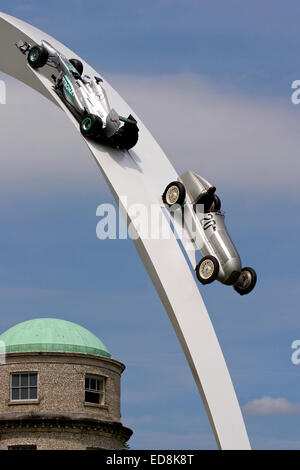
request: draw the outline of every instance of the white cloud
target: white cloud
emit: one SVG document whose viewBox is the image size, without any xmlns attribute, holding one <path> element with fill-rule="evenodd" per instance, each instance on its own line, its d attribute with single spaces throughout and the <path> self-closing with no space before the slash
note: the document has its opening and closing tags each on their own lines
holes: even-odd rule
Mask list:
<svg viewBox="0 0 300 470">
<path fill-rule="evenodd" d="M 278 439 L 270 437 L 265 437 L 257 435 L 251 437 L 252 448 L 256 450 L 300 450 L 300 440 L 297 440 L 297 434 L 294 439 Z"/>
<path fill-rule="evenodd" d="M 140 78 L 134 77 L 111 77 L 111 82 L 140 116 L 155 136 L 176 168 L 181 171 L 191 168 L 218 184 L 229 185 L 235 190 L 268 190 L 279 193 L 279 186 L 288 192 L 298 187 L 300 168 L 299 150 L 300 144 L 300 108 L 291 104 L 288 89 L 286 101 L 261 99 L 250 97 L 242 97 L 219 89 L 220 85 L 215 85 L 200 76 L 192 75 L 149 77 Z"/>
<path fill-rule="evenodd" d="M 284 415 L 296 413 L 300 412 L 300 403 L 290 403 L 287 399 L 283 398 L 274 398 L 266 396 L 259 399 L 251 401 L 244 406 L 243 409 L 245 413 L 255 415 Z"/>
<path fill-rule="evenodd" d="M 0 106 L 0 123 L 1 135 L 0 158 L 1 169 L 0 176 L 1 187 L 13 184 L 18 188 L 29 187 L 33 184 L 36 191 L 43 192 L 45 183 L 57 186 L 71 186 L 82 181 L 89 184 L 101 177 L 100 171 L 96 172 L 96 164 L 82 139 L 60 109 L 40 95 L 23 84 L 0 73 L 0 79 L 5 80 L 6 84 L 7 104 Z"/>
<path fill-rule="evenodd" d="M 285 102 L 243 97 L 219 90 L 217 86 L 196 75 L 144 77 L 113 76 L 109 78 L 112 84 L 129 103 L 151 131 L 179 172 L 192 168 L 219 186 L 232 188 L 235 193 L 246 190 L 285 194 L 297 190 L 300 170 L 299 150 L 300 146 L 300 107 L 292 105 L 288 94 Z M 72 184 L 77 181 L 87 182 L 96 181 L 101 177 L 84 143 L 60 110 L 33 91 L 2 74 L 0 78 L 7 78 L 7 105 L 0 106 L 1 144 L 1 183 L 16 182 L 23 185 L 28 181 L 39 181 L 42 188 L 44 183 L 55 180 L 55 184 Z"/>
</svg>

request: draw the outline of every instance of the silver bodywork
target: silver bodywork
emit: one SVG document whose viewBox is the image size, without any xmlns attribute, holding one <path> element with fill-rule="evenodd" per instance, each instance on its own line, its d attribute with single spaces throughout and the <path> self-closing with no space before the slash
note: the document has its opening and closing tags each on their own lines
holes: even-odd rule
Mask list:
<svg viewBox="0 0 300 470">
<path fill-rule="evenodd" d="M 188 193 L 191 203 L 195 204 L 201 195 L 216 189 L 214 186 L 202 177 L 191 171 L 188 171 L 180 176 L 180 179 L 184 185 Z"/>
<path fill-rule="evenodd" d="M 202 177 L 192 172 L 188 171 L 181 175 L 179 179 L 184 185 L 186 190 L 185 219 L 185 227 L 199 250 L 202 256 L 212 255 L 218 260 L 220 268 L 217 279 L 224 284 L 234 284 L 237 280 L 241 271 L 241 261 L 238 253 L 229 235 L 225 224 L 224 215 L 220 210 L 204 212 L 200 197 L 210 192 L 214 193 L 216 188 L 210 183 Z"/>
<path fill-rule="evenodd" d="M 100 117 L 103 123 L 103 131 L 107 138 L 111 137 L 121 126 L 121 122 L 117 113 L 114 109 L 111 109 L 105 91 L 100 83 L 103 81 L 101 77 L 90 77 L 86 75 L 80 76 L 70 61 L 61 53 L 57 50 L 48 42 L 44 40 L 40 43 L 48 52 L 49 55 L 47 65 L 56 69 L 58 74 L 55 78 L 55 90 L 62 95 L 61 97 L 76 117 L 80 120 L 86 113 L 96 115 Z M 29 49 L 30 45 L 20 40 L 16 45 L 25 54 Z"/>
</svg>

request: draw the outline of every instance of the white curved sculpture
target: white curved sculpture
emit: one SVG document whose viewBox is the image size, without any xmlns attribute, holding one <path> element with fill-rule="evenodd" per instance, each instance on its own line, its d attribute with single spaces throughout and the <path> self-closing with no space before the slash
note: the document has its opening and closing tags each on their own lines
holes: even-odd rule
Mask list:
<svg viewBox="0 0 300 470">
<path fill-rule="evenodd" d="M 241 412 L 227 367 L 216 335 L 197 285 L 176 238 L 172 233 L 169 239 L 163 240 L 143 239 L 133 219 L 133 224 L 140 237 L 134 241 L 136 248 L 168 314 L 186 357 L 203 400 L 218 446 L 222 449 L 251 449 Z M 178 175 L 161 149 L 139 118 L 137 118 L 140 131 L 138 144 L 130 151 L 120 151 L 86 140 L 88 146 L 104 176 L 116 200 L 126 215 L 126 208 L 120 199 L 126 195 L 128 207 L 133 204 L 143 203 L 148 209 L 153 204 L 161 204 L 161 194 L 168 183 L 177 179 Z M 89 75 L 99 75 L 88 64 L 69 49 L 47 34 L 20 20 L 0 12 L 0 70 L 20 80 L 39 92 L 63 109 L 79 131 L 78 123 L 53 90 L 50 80 L 28 66 L 26 60 L 15 46 L 16 42 L 21 39 L 33 44 L 45 39 L 66 56 L 80 59 L 83 63 L 85 72 Z M 109 101 L 119 114 L 126 116 L 130 114 L 136 115 L 110 85 L 104 80 L 103 86 L 107 93 Z M 166 217 L 162 217 L 163 230 L 169 230 L 169 224 Z M 194 252 L 187 252 L 194 266 L 195 260 Z"/>
</svg>

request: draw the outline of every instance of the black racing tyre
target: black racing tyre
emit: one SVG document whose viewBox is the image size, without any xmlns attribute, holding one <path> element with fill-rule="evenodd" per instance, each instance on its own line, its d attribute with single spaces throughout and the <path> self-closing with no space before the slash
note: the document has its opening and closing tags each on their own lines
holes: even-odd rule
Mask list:
<svg viewBox="0 0 300 470">
<path fill-rule="evenodd" d="M 138 131 L 136 130 L 132 130 L 127 133 L 127 135 L 125 135 L 123 143 L 124 146 L 122 147 L 127 150 L 128 150 L 134 147 L 138 141 Z"/>
<path fill-rule="evenodd" d="M 250 267 L 246 267 L 241 270 L 241 273 L 236 283 L 233 287 L 237 293 L 238 292 L 241 295 L 245 295 L 249 293 L 253 290 L 255 286 L 257 281 L 257 277 L 256 273 L 254 269 Z"/>
<path fill-rule="evenodd" d="M 101 133 L 103 127 L 103 123 L 101 118 L 98 116 L 91 114 L 86 114 L 82 119 L 80 123 L 80 130 L 83 136 L 86 137 L 90 137 L 94 138 L 98 137 Z"/>
<path fill-rule="evenodd" d="M 186 192 L 185 187 L 182 183 L 178 181 L 174 181 L 169 184 L 166 188 L 162 196 L 163 202 L 170 207 L 175 204 L 183 205 L 183 204 L 185 200 Z"/>
<path fill-rule="evenodd" d="M 208 255 L 208 256 L 203 257 L 202 259 L 197 265 L 195 269 L 198 280 L 203 284 L 208 284 L 212 282 L 217 278 L 219 271 L 219 263 L 217 259 L 213 256 Z"/>
<path fill-rule="evenodd" d="M 128 150 L 135 146 L 138 140 L 138 127 L 135 125 L 131 125 L 131 124 L 127 126 L 125 124 L 116 131 L 115 134 L 108 139 L 108 143 L 114 147 L 120 149 L 124 149 Z"/>
<path fill-rule="evenodd" d="M 72 64 L 79 74 L 81 76 L 83 72 L 83 65 L 81 61 L 77 59 L 69 59 L 69 62 Z"/>
<path fill-rule="evenodd" d="M 37 45 L 33 45 L 30 49 L 27 56 L 27 60 L 29 64 L 31 67 L 36 69 L 42 67 L 47 63 L 48 57 L 48 52 L 46 48 L 42 46 Z"/>
</svg>

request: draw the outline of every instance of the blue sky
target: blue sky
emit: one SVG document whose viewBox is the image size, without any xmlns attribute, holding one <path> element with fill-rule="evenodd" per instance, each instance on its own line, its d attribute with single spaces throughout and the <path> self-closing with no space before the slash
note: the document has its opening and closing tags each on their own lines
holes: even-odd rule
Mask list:
<svg viewBox="0 0 300 470">
<path fill-rule="evenodd" d="M 149 2 L 134 0 L 127 2 L 117 1 L 112 5 L 108 2 L 96 0 L 75 0 L 71 2 L 54 0 L 41 5 L 37 2 L 21 2 L 11 1 L 9 9 L 4 2 L 2 10 L 22 18 L 43 29 L 74 49 L 90 63 L 101 68 L 106 73 L 136 73 L 141 74 L 200 73 L 215 79 L 224 80 L 231 86 L 247 89 L 255 95 L 262 93 L 285 95 L 291 79 L 297 72 L 298 43 L 300 36 L 297 19 L 300 13 L 300 6 L 298 0 L 290 0 L 288 9 L 281 0 L 255 0 L 246 3 L 235 0 L 214 0 L 207 2 L 196 0 L 156 0 Z"/>
<path fill-rule="evenodd" d="M 11 2 L 9 7 L 0 0 L 0 10 L 21 18 L 51 34 L 82 56 L 110 81 L 132 106 L 153 133 L 178 171 L 192 169 L 215 183 L 225 208 L 228 228 L 245 264 L 256 268 L 259 280 L 255 292 L 242 299 L 230 288 L 216 284 L 201 289 L 222 347 L 245 418 L 248 433 L 254 448 L 300 448 L 299 404 L 300 400 L 299 377 L 300 367 L 291 363 L 291 342 L 300 338 L 298 299 L 299 295 L 298 243 L 299 223 L 299 107 L 291 105 L 291 81 L 300 78 L 298 62 L 300 31 L 298 25 L 300 2 L 258 1 L 245 2 L 176 0 L 115 2 L 91 1 Z M 216 448 L 207 418 L 191 374 L 166 314 L 131 241 L 101 241 L 96 238 L 96 209 L 99 204 L 113 201 L 104 181 L 84 144 L 60 111 L 37 94 L 0 73 L 7 85 L 7 106 L 0 105 L 1 140 L 0 205 L 0 332 L 20 321 L 42 316 L 54 316 L 77 322 L 90 329 L 102 339 L 114 357 L 127 364 L 122 383 L 122 421 L 135 431 L 130 443 L 132 448 Z M 2 130 L 7 122 L 15 123 L 10 129 Z M 184 118 L 187 125 L 177 132 Z M 56 140 L 48 139 L 55 129 Z M 46 147 L 44 159 L 39 154 Z"/>
</svg>

